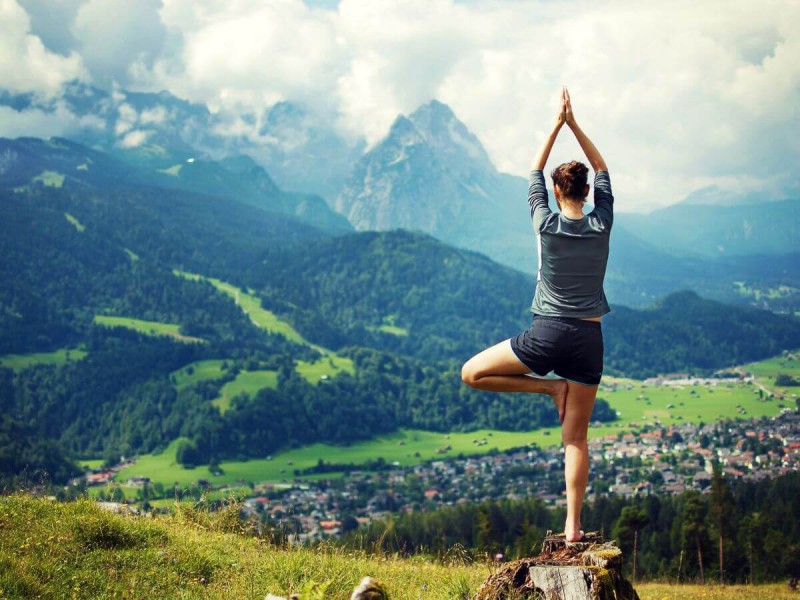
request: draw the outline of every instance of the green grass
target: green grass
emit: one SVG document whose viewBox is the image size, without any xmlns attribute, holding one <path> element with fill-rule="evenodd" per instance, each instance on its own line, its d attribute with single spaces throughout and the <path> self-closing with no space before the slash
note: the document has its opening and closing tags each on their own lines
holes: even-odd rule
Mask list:
<svg viewBox="0 0 800 600">
<path fill-rule="evenodd" d="M 339 374 L 345 372 L 351 374 L 355 374 L 355 368 L 352 360 L 346 357 L 342 357 L 330 352 L 315 362 L 311 363 L 304 361 L 298 361 L 296 369 L 298 373 L 312 383 L 317 383 L 324 377 L 334 377 Z"/>
<path fill-rule="evenodd" d="M 787 600 L 796 599 L 798 594 L 791 591 L 786 583 L 751 585 L 724 585 L 712 584 L 708 585 L 659 583 L 640 583 L 635 586 L 637 592 L 642 600 L 727 600 L 736 599 L 759 600 Z"/>
<path fill-rule="evenodd" d="M 218 513 L 209 513 L 189 503 L 167 503 L 174 509 L 169 515 L 152 518 L 116 515 L 104 510 L 91 500 L 58 503 L 19 494 L 0 498 L 0 597 L 93 598 L 262 598 L 268 593 L 287 595 L 311 584 L 328 584 L 324 599 L 347 598 L 362 577 L 369 575 L 381 581 L 392 600 L 447 600 L 472 596 L 496 567 L 490 563 L 466 561 L 455 551 L 449 561 L 439 562 L 424 556 L 405 558 L 325 546 L 314 548 L 284 548 L 245 534 L 248 526 L 239 521 L 237 504 L 233 503 Z M 642 600 L 727 600 L 734 597 L 758 600 L 788 600 L 796 596 L 785 583 L 753 586 L 677 585 L 666 583 L 638 583 L 635 587 Z"/>
<path fill-rule="evenodd" d="M 396 325 L 396 314 L 383 318 L 383 322 L 380 326 L 374 327 L 366 327 L 371 330 L 383 332 L 398 336 L 408 336 L 408 329 L 400 327 Z"/>
<path fill-rule="evenodd" d="M 85 226 L 80 223 L 77 218 L 70 214 L 65 212 L 65 216 L 70 223 L 75 226 L 78 231 L 82 233 L 85 229 Z"/>
<path fill-rule="evenodd" d="M 657 420 L 666 425 L 687 422 L 712 422 L 724 417 L 735 417 L 750 418 L 760 416 L 774 416 L 781 412 L 777 402 L 773 400 L 761 400 L 758 395 L 758 389 L 755 385 L 739 383 L 721 383 L 714 387 L 701 385 L 680 387 L 664 386 L 645 386 L 641 381 L 619 380 L 620 384 L 614 392 L 609 389 L 605 381 L 598 395 L 608 401 L 612 408 L 620 413 L 618 425 L 629 427 L 654 423 Z M 738 404 L 748 413 L 740 416 L 736 411 Z M 625 389 L 625 385 L 631 385 L 632 389 Z"/>
<path fill-rule="evenodd" d="M 73 348 L 71 349 L 61 349 L 51 352 L 20 354 L 13 354 L 0 356 L 0 365 L 18 371 L 29 367 L 33 365 L 44 364 L 50 364 L 60 366 L 69 361 L 77 361 L 87 357 L 87 352 L 79 348 Z"/>
<path fill-rule="evenodd" d="M 258 370 L 256 371 L 241 371 L 234 380 L 226 383 L 221 390 L 220 396 L 212 401 L 212 404 L 218 407 L 223 414 L 229 408 L 232 398 L 244 392 L 253 398 L 260 389 L 269 388 L 273 389 L 277 388 L 278 372 L 271 370 Z"/>
<path fill-rule="evenodd" d="M 177 482 L 182 485 L 188 485 L 195 482 L 199 479 L 205 479 L 209 473 L 207 467 L 202 467 L 194 469 L 185 469 L 175 460 L 178 444 L 187 438 L 176 438 L 162 452 L 143 455 L 138 457 L 135 464 L 120 471 L 115 478 L 118 483 L 126 482 L 131 476 L 147 476 L 154 482 L 160 482 L 167 486 Z"/>
<path fill-rule="evenodd" d="M 312 363 L 300 361 L 297 368 L 298 372 L 310 382 L 315 383 L 319 382 L 322 376 L 332 377 L 342 372 L 354 373 L 355 369 L 351 359 L 339 355 L 322 347 L 309 342 L 289 323 L 283 320 L 274 313 L 262 307 L 259 299 L 247 291 L 215 278 L 211 278 L 174 269 L 173 274 L 196 281 L 204 280 L 209 282 L 219 290 L 231 297 L 242 310 L 250 317 L 254 324 L 271 333 L 281 335 L 291 341 L 312 347 L 323 355 L 320 359 Z"/>
<path fill-rule="evenodd" d="M 173 274 L 197 281 L 205 280 L 209 282 L 219 290 L 230 296 L 252 320 L 256 325 L 272 333 L 283 335 L 289 340 L 302 344 L 314 346 L 307 341 L 288 323 L 280 318 L 272 312 L 262 307 L 259 299 L 246 291 L 218 279 L 203 276 L 174 269 Z"/>
<path fill-rule="evenodd" d="M 99 325 L 109 327 L 126 327 L 140 332 L 146 334 L 155 336 L 160 335 L 172 337 L 180 341 L 196 343 L 205 341 L 200 338 L 189 336 L 185 336 L 179 333 L 180 326 L 176 324 L 156 322 L 124 317 L 100 315 L 95 315 L 94 322 Z"/>
<path fill-rule="evenodd" d="M 49 187 L 61 188 L 63 184 L 65 176 L 58 172 L 46 170 L 32 179 L 32 183 L 42 183 L 44 186 Z"/>
<path fill-rule="evenodd" d="M 139 260 L 139 256 L 128 248 L 123 248 L 123 249 L 132 261 L 134 262 Z"/>
<path fill-rule="evenodd" d="M 408 336 L 408 330 L 397 326 L 384 324 L 376 328 L 377 330 L 382 332 L 387 333 L 398 336 Z"/>
<path fill-rule="evenodd" d="M 219 359 L 208 359 L 194 362 L 170 373 L 170 377 L 174 378 L 176 388 L 178 391 L 201 381 L 219 379 L 224 376 L 227 372 L 222 366 L 226 361 Z"/>
<path fill-rule="evenodd" d="M 424 558 L 400 559 L 392 556 L 370 557 L 364 553 L 332 548 L 312 550 L 278 548 L 263 540 L 236 534 L 243 528 L 238 521 L 238 507 L 211 515 L 182 504 L 173 515 L 153 519 L 114 515 L 99 508 L 94 502 L 52 503 L 23 496 L 0 497 L 0 586 L 4 597 L 69 597 L 92 598 L 130 597 L 153 598 L 262 598 L 268 593 L 286 594 L 299 591 L 307 582 L 328 583 L 326 598 L 346 598 L 362 577 L 368 574 L 382 581 L 392 599 L 449 599 L 475 591 L 489 572 L 485 565 L 440 564 Z"/>
<path fill-rule="evenodd" d="M 269 461 L 265 458 L 245 461 L 227 461 L 220 464 L 224 474 L 212 475 L 206 466 L 187 469 L 178 464 L 175 457 L 179 440 L 175 440 L 159 455 L 150 454 L 139 457 L 135 464 L 122 470 L 115 479 L 122 483 L 132 476 L 145 476 L 169 486 L 176 482 L 185 487 L 201 479 L 206 479 L 214 485 L 234 484 L 238 481 L 271 482 L 291 481 L 295 478 L 294 470 L 312 467 L 321 458 L 327 462 L 362 464 L 368 460 L 381 457 L 390 462 L 396 461 L 402 465 L 418 464 L 422 460 L 484 453 L 493 447 L 501 450 L 536 443 L 543 446 L 557 443 L 560 438 L 557 427 L 530 432 L 507 432 L 487 430 L 446 434 L 421 430 L 403 430 L 347 446 L 338 446 L 321 443 L 277 453 Z M 452 446 L 449 451 L 441 453 L 437 451 L 448 445 Z M 485 439 L 487 443 L 481 446 L 472 441 Z M 598 427 L 598 432 L 607 430 Z"/>
<path fill-rule="evenodd" d="M 775 379 L 780 374 L 786 374 L 800 380 L 800 350 L 790 352 L 788 356 L 780 356 L 771 358 L 763 361 L 747 364 L 741 367 L 745 372 L 750 373 L 757 377 L 762 384 L 776 392 L 791 397 L 792 394 L 800 394 L 800 387 L 794 386 L 785 387 L 775 386 Z"/>
</svg>

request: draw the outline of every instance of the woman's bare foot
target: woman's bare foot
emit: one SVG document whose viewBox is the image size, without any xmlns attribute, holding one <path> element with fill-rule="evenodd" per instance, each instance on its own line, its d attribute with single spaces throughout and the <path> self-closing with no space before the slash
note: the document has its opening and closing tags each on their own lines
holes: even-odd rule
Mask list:
<svg viewBox="0 0 800 600">
<path fill-rule="evenodd" d="M 551 396 L 554 404 L 558 410 L 559 422 L 563 424 L 565 416 L 566 401 L 568 389 L 568 384 L 566 380 L 561 379 L 553 382 L 554 386 L 554 390 Z"/>
<path fill-rule="evenodd" d="M 584 536 L 584 532 L 579 526 L 576 528 L 565 527 L 565 538 L 567 542 L 577 542 L 581 540 Z"/>
</svg>

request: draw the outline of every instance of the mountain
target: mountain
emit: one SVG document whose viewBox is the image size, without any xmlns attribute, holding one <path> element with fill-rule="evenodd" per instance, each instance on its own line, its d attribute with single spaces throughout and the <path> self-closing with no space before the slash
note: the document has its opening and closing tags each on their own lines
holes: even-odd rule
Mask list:
<svg viewBox="0 0 800 600">
<path fill-rule="evenodd" d="M 661 250 L 684 256 L 701 256 L 708 257 L 800 253 L 800 200 L 793 199 L 773 202 L 744 203 L 742 198 L 734 198 L 731 204 L 721 202 L 725 195 L 708 193 L 700 195 L 691 195 L 683 202 L 644 214 L 623 213 L 618 215 L 617 222 Z"/>
<path fill-rule="evenodd" d="M 335 125 L 336 115 L 319 114 L 298 103 L 281 101 L 257 114 L 234 115 L 221 110 L 212 114 L 205 105 L 185 101 L 165 91 L 154 93 L 116 89 L 109 91 L 76 81 L 66 85 L 62 98 L 48 101 L 31 94 L 10 94 L 0 90 L 0 104 L 21 111 L 33 108 L 55 115 L 60 110 L 73 115 L 76 122 L 69 129 L 67 137 L 94 149 L 109 153 L 127 162 L 153 169 L 168 169 L 189 159 L 218 160 L 244 154 L 250 155 L 273 176 L 280 188 L 333 198 L 338 193 L 351 166 L 363 152 L 364 141 L 341 135 Z"/>
<path fill-rule="evenodd" d="M 274 183 L 265 170 L 247 156 L 237 156 L 218 161 L 190 158 L 164 168 L 156 169 L 144 164 L 132 164 L 123 157 L 103 153 L 62 138 L 43 140 L 35 138 L 21 138 L 14 140 L 0 138 L 0 188 L 17 188 L 29 185 L 47 185 L 57 187 L 75 185 L 104 189 L 127 185 L 142 185 L 168 189 L 175 189 L 233 199 L 267 211 L 297 216 L 311 224 L 335 232 L 345 232 L 353 230 L 346 219 L 331 210 L 320 196 L 308 194 L 284 192 Z"/>
<path fill-rule="evenodd" d="M 384 230 L 403 228 L 423 231 L 453 245 L 480 251 L 504 263 L 531 272 L 534 264 L 534 244 L 527 202 L 527 182 L 523 179 L 501 174 L 495 169 L 478 139 L 460 122 L 446 105 L 434 100 L 418 109 L 408 117 L 399 116 L 384 139 L 362 157 L 355 166 L 334 205 L 359 230 Z"/>
<path fill-rule="evenodd" d="M 337 115 L 315 114 L 299 103 L 281 101 L 266 110 L 260 118 L 257 138 L 243 138 L 238 142 L 241 150 L 257 158 L 284 188 L 319 195 L 331 200 L 339 193 L 352 166 L 363 153 L 365 145 L 363 140 L 342 135 L 335 126 Z"/>
</svg>

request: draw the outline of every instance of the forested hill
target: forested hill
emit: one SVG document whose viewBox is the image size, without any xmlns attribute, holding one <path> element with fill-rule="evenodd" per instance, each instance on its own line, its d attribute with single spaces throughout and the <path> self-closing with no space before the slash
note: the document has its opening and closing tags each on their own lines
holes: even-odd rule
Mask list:
<svg viewBox="0 0 800 600">
<path fill-rule="evenodd" d="M 800 320 L 794 317 L 775 314 L 757 309 L 729 305 L 702 298 L 693 291 L 675 292 L 662 299 L 652 309 L 636 310 L 621 306 L 617 307 L 604 319 L 605 345 L 607 372 L 617 374 L 635 374 L 638 378 L 673 372 L 688 372 L 720 368 L 757 360 L 797 346 L 800 333 Z"/>
<path fill-rule="evenodd" d="M 529 322 L 528 309 L 535 286 L 533 277 L 500 265 L 482 255 L 449 246 L 428 235 L 400 230 L 382 233 L 369 232 L 316 241 L 268 252 L 260 285 L 266 305 L 285 316 L 309 339 L 334 348 L 346 345 L 365 345 L 429 360 L 465 359 L 482 347 L 513 335 Z"/>
<path fill-rule="evenodd" d="M 455 249 L 423 234 L 398 231 L 383 233 L 370 232 L 320 240 L 267 252 L 265 276 L 260 283 L 266 306 L 284 315 L 310 340 L 333 347 L 345 345 L 365 345 L 432 361 L 446 357 L 463 360 L 482 347 L 514 335 L 530 321 L 528 309 L 535 287 L 534 278 L 499 265 L 479 254 Z M 638 310 L 616 305 L 604 321 L 606 372 L 642 378 L 668 372 L 718 368 L 774 355 L 800 342 L 800 320 L 764 311 L 707 300 L 690 291 L 669 294 L 650 309 Z M 379 327 L 388 323 L 402 328 L 402 335 L 383 333 Z"/>
<path fill-rule="evenodd" d="M 313 194 L 294 193 L 281 190 L 272 180 L 268 173 L 248 156 L 240 155 L 216 161 L 193 156 L 184 149 L 172 159 L 162 148 L 163 158 L 155 164 L 140 161 L 124 161 L 119 158 L 62 138 L 39 139 L 35 138 L 20 138 L 15 140 L 0 138 L 0 188 L 22 189 L 46 186 L 84 191 L 88 188 L 98 190 L 116 189 L 121 186 L 144 186 L 170 190 L 179 190 L 217 197 L 226 201 L 233 200 L 250 205 L 265 211 L 295 216 L 309 224 L 334 232 L 352 231 L 352 227 L 344 217 L 332 211 L 321 197 Z M 164 168 L 157 168 L 158 162 L 168 161 Z"/>
</svg>

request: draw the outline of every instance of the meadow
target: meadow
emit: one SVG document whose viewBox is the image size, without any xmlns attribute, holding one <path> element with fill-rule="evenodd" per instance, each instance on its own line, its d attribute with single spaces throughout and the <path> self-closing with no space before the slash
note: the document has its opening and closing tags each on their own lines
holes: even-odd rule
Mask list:
<svg viewBox="0 0 800 600">
<path fill-rule="evenodd" d="M 149 321 L 125 317 L 101 315 L 95 315 L 93 321 L 99 325 L 109 327 L 125 327 L 149 335 L 162 335 L 172 337 L 183 342 L 204 342 L 204 340 L 195 337 L 182 335 L 179 331 L 180 327 L 178 324 Z"/>
<path fill-rule="evenodd" d="M 22 354 L 11 354 L 0 356 L 0 366 L 10 368 L 13 370 L 21 370 L 37 364 L 47 364 L 60 366 L 69 361 L 77 361 L 82 359 L 87 356 L 87 352 L 80 348 L 65 348 L 50 352 Z"/>
<path fill-rule="evenodd" d="M 248 290 L 244 290 L 235 286 L 217 279 L 186 272 L 175 269 L 173 271 L 176 275 L 197 281 L 207 281 L 219 290 L 231 297 L 236 303 L 250 318 L 255 325 L 271 333 L 281 335 L 292 341 L 312 347 L 323 356 L 313 363 L 298 361 L 297 372 L 313 384 L 325 377 L 333 377 L 340 373 L 345 372 L 353 374 L 355 370 L 352 360 L 306 340 L 292 325 L 279 317 L 274 313 L 262 307 L 259 299 Z M 245 387 L 248 392 L 254 393 L 258 388 L 254 388 L 253 378 L 249 378 L 247 383 L 238 384 Z M 220 398 L 219 405 L 227 407 L 230 396 L 227 401 Z M 269 381 L 261 387 L 275 387 Z M 255 381 L 266 376 L 255 376 Z"/>
<path fill-rule="evenodd" d="M 470 597 L 497 566 L 487 561 L 470 562 L 457 548 L 442 561 L 423 556 L 406 557 L 349 550 L 324 545 L 316 548 L 287 548 L 247 534 L 246 525 L 239 520 L 237 504 L 212 514 L 192 505 L 174 505 L 172 514 L 153 518 L 116 515 L 102 509 L 93 501 L 58 503 L 19 494 L 0 498 L 0 597 L 60 597 L 101 598 L 124 597 L 171 598 L 262 598 L 268 593 L 306 592 L 303 598 L 345 598 L 363 576 L 377 577 L 393 600 L 447 600 Z M 732 597 L 759 600 L 788 600 L 797 596 L 784 582 L 752 586 L 680 585 L 671 582 L 639 583 L 634 586 L 642 600 L 727 600 Z"/>
<path fill-rule="evenodd" d="M 212 404 L 218 407 L 222 414 L 229 408 L 231 400 L 236 396 L 243 393 L 253 397 L 261 388 L 277 388 L 278 372 L 273 370 L 256 370 L 254 371 L 243 371 L 238 374 L 235 379 L 225 384 L 220 391 L 220 396 L 212 401 Z"/>
</svg>

